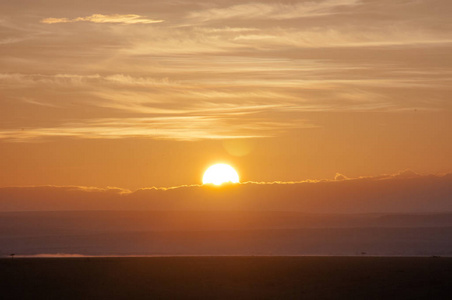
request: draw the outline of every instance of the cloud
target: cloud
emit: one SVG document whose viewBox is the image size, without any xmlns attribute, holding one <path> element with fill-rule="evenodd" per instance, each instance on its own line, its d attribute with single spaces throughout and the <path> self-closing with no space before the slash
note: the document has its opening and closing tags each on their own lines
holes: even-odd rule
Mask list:
<svg viewBox="0 0 452 300">
<path fill-rule="evenodd" d="M 187 133 L 177 129 L 182 120 L 181 115 L 194 117 L 193 134 L 187 138 L 235 136 L 277 136 L 294 128 L 316 127 L 300 119 L 300 114 L 312 112 L 397 112 L 418 110 L 450 111 L 452 103 L 449 99 L 451 83 L 450 61 L 451 43 L 448 15 L 450 1 L 438 1 L 434 6 L 427 1 L 366 1 L 346 0 L 274 2 L 270 1 L 198 3 L 186 0 L 170 4 L 142 1 L 140 14 L 90 14 L 102 8 L 82 5 L 75 15 L 65 18 L 48 18 L 41 21 L 47 24 L 82 22 L 120 24 L 148 24 L 165 20 L 164 26 L 95 26 L 88 31 L 76 26 L 69 33 L 64 26 L 37 26 L 34 19 L 25 18 L 20 7 L 11 3 L 11 16 L 4 15 L 0 21 L 1 42 L 7 45 L 0 60 L 0 91 L 3 99 L 0 104 L 2 124 L 1 134 L 4 139 L 32 140 L 38 137 L 68 137 L 107 138 L 132 136 L 179 139 Z M 221 132 L 220 125 L 239 124 L 251 129 L 238 133 L 226 128 Z M 157 114 L 175 118 L 173 128 L 161 120 L 153 119 Z M 135 7 L 119 7 L 112 4 L 111 11 L 134 11 Z M 18 111 L 28 114 L 33 111 L 33 117 L 17 118 Z M 68 8 L 59 3 L 54 11 L 64 11 Z M 232 119 L 231 112 L 247 116 Z M 261 114 L 255 119 L 249 118 L 249 114 Z M 45 16 L 45 8 L 38 15 Z M 162 18 L 151 19 L 153 14 Z"/>
<path fill-rule="evenodd" d="M 58 87 L 66 88 L 75 87 L 86 87 L 92 85 L 107 85 L 116 87 L 120 86 L 125 87 L 173 87 L 186 88 L 187 86 L 171 80 L 167 78 L 158 78 L 152 77 L 134 76 L 122 74 L 111 74 L 107 75 L 91 74 L 78 74 L 62 73 L 50 75 L 40 74 L 3 73 L 0 73 L 0 80 L 2 80 L 3 87 L 11 89 L 13 88 L 34 87 L 41 87 L 46 86 L 55 88 Z"/>
<path fill-rule="evenodd" d="M 240 119 L 233 115 L 222 114 L 223 116 L 194 115 L 190 116 L 173 116 L 146 118 L 116 118 L 93 119 L 81 123 L 68 123 L 53 127 L 43 128 L 28 128 L 5 130 L 0 130 L 0 139 L 19 142 L 45 138 L 66 137 L 90 139 L 148 138 L 161 139 L 169 139 L 183 141 L 189 141 L 207 139 L 253 138 L 272 136 L 275 129 L 284 130 L 296 128 L 312 128 L 316 127 L 307 123 L 300 123 L 291 125 L 280 122 L 271 122 L 247 119 L 240 115 Z"/>
<path fill-rule="evenodd" d="M 104 189 L 80 187 L 22 187 L 0 188 L 0 211 L 40 211 L 81 210 L 127 210 L 178 211 L 295 211 L 309 213 L 427 213 L 452 211 L 452 173 L 443 176 L 421 175 L 407 178 L 389 175 L 336 181 L 278 182 L 268 183 L 255 183 L 251 182 L 220 187 L 212 186 L 193 185 L 168 188 L 148 188 L 132 191 L 115 188 Z"/>
<path fill-rule="evenodd" d="M 360 4 L 360 0 L 326 0 L 322 1 L 309 1 L 292 4 L 284 4 L 280 3 L 270 4 L 256 2 L 254 3 L 240 4 L 222 8 L 212 8 L 205 10 L 193 12 L 189 15 L 190 18 L 204 22 L 209 21 L 216 21 L 224 19 L 272 19 L 279 20 L 299 18 L 318 16 L 322 16 L 337 13 L 336 9 L 346 6 L 354 6 Z"/>
<path fill-rule="evenodd" d="M 0 188 L 0 222 L 1 242 L 0 257 L 15 253 L 18 257 L 27 256 L 46 257 L 127 255 L 147 254 L 172 255 L 355 255 L 365 250 L 370 255 L 424 255 L 429 254 L 450 255 L 452 214 L 452 174 L 438 176 L 433 175 L 401 176 L 387 175 L 338 181 L 330 180 L 295 182 L 249 182 L 224 186 L 189 185 L 166 188 L 145 188 L 134 191 L 117 188 L 99 188 L 68 186 L 16 187 Z"/>
<path fill-rule="evenodd" d="M 354 47 L 358 48 L 367 47 L 380 47 L 401 46 L 414 47 L 422 45 L 424 47 L 431 47 L 451 44 L 452 40 L 450 37 L 440 33 L 434 34 L 429 30 L 423 30 L 419 29 L 415 31 L 410 27 L 402 23 L 396 32 L 391 26 L 383 25 L 377 31 L 373 28 L 364 28 L 360 31 L 354 30 L 348 26 L 327 27 L 323 28 L 281 29 L 280 28 L 257 32 L 244 32 L 239 34 L 234 37 L 234 41 L 240 44 L 258 43 L 259 47 L 280 47 L 317 48 L 345 48 Z"/>
<path fill-rule="evenodd" d="M 5 39 L 0 39 L 0 45 L 5 45 L 21 42 L 27 40 L 27 38 L 7 38 Z"/>
<path fill-rule="evenodd" d="M 415 178 L 421 176 L 421 175 L 411 170 L 406 170 L 402 171 L 391 176 L 394 178 L 406 179 Z"/>
<path fill-rule="evenodd" d="M 118 14 L 105 15 L 101 14 L 95 14 L 85 17 L 80 17 L 71 19 L 65 18 L 46 18 L 40 21 L 45 24 L 70 23 L 79 22 L 105 23 L 133 24 L 151 24 L 164 22 L 164 20 L 149 19 L 145 17 L 139 15 L 133 14 L 124 14 L 126 15 Z"/>
<path fill-rule="evenodd" d="M 334 180 L 339 181 L 350 179 L 348 177 L 342 174 L 338 173 L 337 172 L 334 178 Z"/>
<path fill-rule="evenodd" d="M 211 27 L 202 28 L 204 27 L 196 28 L 200 31 L 208 33 L 234 33 L 253 32 L 261 30 L 257 28 L 243 27 L 231 27 L 225 26 L 227 27 L 215 28 L 209 28 Z"/>
</svg>

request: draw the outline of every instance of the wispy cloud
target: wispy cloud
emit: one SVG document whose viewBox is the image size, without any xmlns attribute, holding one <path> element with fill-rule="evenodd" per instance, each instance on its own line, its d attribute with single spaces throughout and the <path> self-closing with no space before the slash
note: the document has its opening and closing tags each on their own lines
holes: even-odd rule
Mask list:
<svg viewBox="0 0 452 300">
<path fill-rule="evenodd" d="M 434 7 L 428 0 L 410 1 L 308 0 L 275 2 L 269 1 L 238 2 L 230 0 L 211 3 L 184 0 L 169 4 L 161 2 L 139 0 L 140 14 L 91 14 L 99 7 L 92 7 L 90 0 L 81 0 L 80 10 L 71 15 L 60 15 L 68 8 L 58 3 L 50 15 L 46 9 L 35 6 L 37 16 L 70 16 L 65 18 L 47 18 L 40 21 L 45 25 L 24 17 L 19 6 L 15 6 L 10 17 L 0 13 L 0 30 L 3 34 L 0 44 L 6 44 L 0 57 L 1 135 L 3 139 L 33 140 L 37 137 L 73 136 L 91 138 L 112 138 L 138 136 L 156 138 L 189 139 L 230 137 L 273 136 L 290 129 L 307 126 L 300 119 L 301 114 L 314 111 L 331 112 L 426 110 L 451 110 L 449 98 L 451 89 L 450 52 L 451 44 L 449 15 L 450 1 L 438 0 Z M 88 31 L 80 26 L 46 26 L 50 24 L 81 22 L 117 24 L 145 24 L 160 23 L 164 26 L 94 26 Z M 113 5 L 110 11 L 134 11 L 136 4 L 122 9 Z M 178 128 L 187 122 L 190 118 L 192 134 Z M 29 113 L 36 117 L 17 117 L 17 111 Z M 260 118 L 249 117 L 260 113 Z M 25 130 L 12 131 L 13 127 Z"/>
<path fill-rule="evenodd" d="M 207 21 L 237 18 L 256 19 L 268 18 L 278 20 L 290 19 L 308 17 L 319 16 L 337 13 L 335 10 L 344 6 L 354 6 L 359 4 L 361 0 L 326 0 L 322 1 L 309 1 L 298 3 L 290 4 L 274 3 L 276 4 L 259 3 L 259 2 L 235 5 L 221 8 L 212 8 L 200 11 L 192 12 L 189 16 L 190 18 L 201 21 Z"/>
<path fill-rule="evenodd" d="M 105 15 L 101 14 L 92 14 L 94 15 L 84 17 L 80 17 L 71 19 L 67 18 L 46 18 L 40 21 L 45 24 L 69 23 L 80 22 L 105 23 L 109 23 L 132 24 L 151 24 L 164 22 L 164 20 L 150 19 L 139 15 L 133 14 L 124 14 L 126 15 L 118 14 Z"/>
<path fill-rule="evenodd" d="M 248 119 L 242 115 L 236 116 L 230 115 L 205 116 L 178 116 L 147 118 L 139 118 L 97 119 L 76 123 L 69 123 L 47 128 L 25 128 L 18 130 L 0 130 L 0 140 L 4 139 L 17 142 L 56 137 L 66 137 L 92 139 L 144 138 L 165 139 L 188 141 L 207 139 L 252 138 L 273 136 L 279 130 L 286 130 L 296 128 L 312 128 L 316 126 L 303 122 L 299 122 L 295 124 L 288 124 L 284 122 L 262 120 L 250 118 Z"/>
<path fill-rule="evenodd" d="M 372 47 L 405 46 L 425 46 L 446 45 L 452 43 L 452 39 L 444 33 L 438 34 L 433 34 L 427 30 L 419 29 L 414 31 L 408 26 L 401 24 L 396 32 L 391 26 L 383 26 L 377 30 L 369 28 L 358 32 L 347 26 L 343 27 L 331 28 L 285 29 L 279 28 L 265 31 L 255 32 L 242 32 L 233 37 L 234 43 L 250 45 L 258 43 L 263 48 L 289 47 L 304 48 L 327 48 Z"/>
</svg>

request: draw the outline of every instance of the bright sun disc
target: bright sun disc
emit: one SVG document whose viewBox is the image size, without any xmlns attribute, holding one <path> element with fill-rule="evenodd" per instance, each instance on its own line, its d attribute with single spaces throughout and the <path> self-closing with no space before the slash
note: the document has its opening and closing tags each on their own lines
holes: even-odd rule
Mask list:
<svg viewBox="0 0 452 300">
<path fill-rule="evenodd" d="M 235 183 L 239 183 L 239 177 L 236 171 L 230 166 L 226 164 L 215 164 L 207 169 L 204 175 L 202 180 L 204 184 L 209 184 L 220 185 L 228 182 Z"/>
</svg>

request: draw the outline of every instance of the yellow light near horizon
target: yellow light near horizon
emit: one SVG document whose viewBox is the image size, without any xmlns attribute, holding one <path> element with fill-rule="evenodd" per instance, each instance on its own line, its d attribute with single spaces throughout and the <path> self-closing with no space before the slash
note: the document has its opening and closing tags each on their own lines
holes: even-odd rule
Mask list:
<svg viewBox="0 0 452 300">
<path fill-rule="evenodd" d="M 208 168 L 205 172 L 202 180 L 204 184 L 210 184 L 219 185 L 230 182 L 233 183 L 239 183 L 239 177 L 237 172 L 230 166 L 226 164 L 215 164 Z"/>
</svg>

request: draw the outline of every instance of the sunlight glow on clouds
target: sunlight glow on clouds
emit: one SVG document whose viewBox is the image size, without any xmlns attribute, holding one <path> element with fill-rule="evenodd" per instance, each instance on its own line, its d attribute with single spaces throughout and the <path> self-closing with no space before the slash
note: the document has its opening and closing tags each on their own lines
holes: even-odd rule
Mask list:
<svg viewBox="0 0 452 300">
<path fill-rule="evenodd" d="M 168 3 L 138 0 L 131 6 L 113 4 L 107 9 L 89 1 L 83 0 L 68 14 L 68 8 L 63 4 L 47 7 L 31 3 L 26 15 L 20 7 L 10 2 L 0 14 L 0 27 L 2 51 L 0 58 L 0 100 L 1 138 L 9 140 L 17 132 L 17 139 L 69 136 L 84 138 L 115 138 L 135 136 L 176 139 L 197 139 L 201 138 L 277 136 L 294 128 L 309 128 L 318 127 L 315 121 L 306 120 L 298 114 L 312 112 L 396 112 L 417 110 L 430 111 L 450 111 L 452 40 L 450 36 L 450 1 L 436 0 L 433 6 L 430 1 L 350 0 L 329 0 L 277 2 L 264 0 L 247 2 L 225 1 L 181 1 Z M 193 128 L 187 130 L 180 118 L 193 118 Z M 34 116 L 17 118 L 17 110 Z M 154 127 L 135 120 L 153 120 Z M 121 26 L 154 23 L 159 26 Z M 90 23 L 105 24 L 110 26 L 95 26 Z M 115 126 L 104 120 L 115 120 Z M 67 16 L 61 18 L 44 16 Z"/>
<path fill-rule="evenodd" d="M 95 119 L 94 118 L 84 123 L 70 123 L 59 126 L 48 128 L 35 128 L 16 130 L 0 130 L 0 140 L 4 139 L 18 142 L 41 138 L 64 137 L 72 137 L 90 139 L 146 138 L 171 139 L 182 141 L 188 141 L 204 139 L 256 138 L 272 136 L 276 128 L 283 130 L 289 129 L 288 125 L 281 122 L 273 122 L 253 120 L 239 119 L 233 116 L 224 115 L 223 117 L 195 116 L 162 117 L 148 118 Z M 314 126 L 301 121 L 297 124 L 293 124 L 291 128 L 313 128 Z"/>
<path fill-rule="evenodd" d="M 45 24 L 69 23 L 78 22 L 106 23 L 136 24 L 149 24 L 165 22 L 162 20 L 158 20 L 148 19 L 142 16 L 133 14 L 122 15 L 120 14 L 107 15 L 99 14 L 95 14 L 85 17 L 80 17 L 72 19 L 64 18 L 47 18 L 40 21 Z"/>
<path fill-rule="evenodd" d="M 144 188 L 133 191 L 112 187 L 103 189 L 79 186 L 56 186 L 10 187 L 0 188 L 0 211 L 36 211 L 49 210 L 53 211 L 76 210 L 138 210 L 169 211 L 173 210 L 182 211 L 296 211 L 314 213 L 432 213 L 452 210 L 451 195 L 452 174 L 438 175 L 422 175 L 410 172 L 409 177 L 405 174 L 385 175 L 370 177 L 315 181 L 295 182 L 246 182 L 218 188 L 196 184 L 166 188 Z"/>
<path fill-rule="evenodd" d="M 273 3 L 275 4 L 260 3 L 258 2 L 234 5 L 229 7 L 221 8 L 214 8 L 191 13 L 189 17 L 203 21 L 239 18 L 251 19 L 260 18 L 267 18 L 279 20 L 318 16 L 332 14 L 336 13 L 335 9 L 345 6 L 351 6 L 359 4 L 360 0 L 324 0 L 322 1 L 308 1 L 291 4 Z"/>
</svg>

